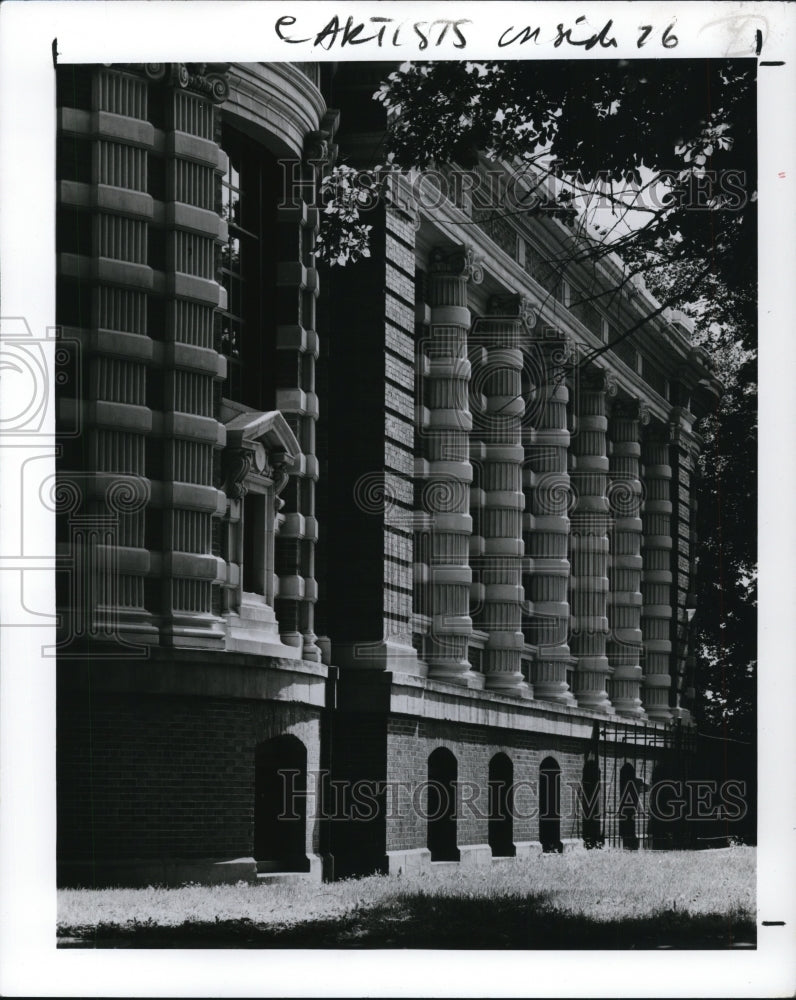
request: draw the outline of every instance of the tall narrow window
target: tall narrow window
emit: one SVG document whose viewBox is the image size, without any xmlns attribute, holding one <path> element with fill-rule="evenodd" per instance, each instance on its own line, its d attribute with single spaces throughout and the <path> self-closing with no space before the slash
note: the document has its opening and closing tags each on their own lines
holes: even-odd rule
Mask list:
<svg viewBox="0 0 796 1000">
<path fill-rule="evenodd" d="M 276 287 L 275 274 L 276 210 L 277 201 L 276 164 L 266 150 L 235 130 L 225 126 L 222 143 L 228 158 L 227 170 L 221 181 L 221 211 L 228 228 L 227 239 L 221 248 L 220 263 L 221 282 L 227 293 L 226 309 L 219 310 L 218 349 L 228 358 L 228 372 L 223 394 L 229 399 L 260 410 L 271 408 L 273 401 L 273 382 L 275 326 L 274 320 Z"/>
<path fill-rule="evenodd" d="M 227 149 L 229 159 L 227 170 L 222 180 L 222 214 L 228 226 L 227 240 L 221 248 L 221 267 L 222 281 L 227 293 L 227 309 L 221 313 L 221 351 L 228 358 L 228 373 L 226 393 L 231 399 L 242 400 L 241 356 L 246 320 L 244 316 L 244 299 L 246 280 L 244 273 L 244 262 L 247 266 L 250 282 L 254 277 L 252 264 L 256 265 L 259 254 L 258 221 L 250 217 L 250 210 L 246 215 L 246 221 L 255 226 L 255 232 L 243 228 L 244 204 L 248 208 L 248 201 L 241 190 L 242 156 L 239 149 Z M 250 172 L 246 168 L 244 176 Z"/>
<path fill-rule="evenodd" d="M 547 756 L 541 763 L 539 775 L 539 835 L 543 850 L 547 852 L 563 852 L 561 837 L 560 788 L 561 772 L 560 767 L 555 759 Z"/>
<path fill-rule="evenodd" d="M 505 753 L 498 753 L 489 761 L 489 806 L 488 839 L 494 857 L 513 857 L 516 853 L 513 837 L 513 765 L 510 758 Z"/>
<path fill-rule="evenodd" d="M 262 494 L 250 492 L 245 496 L 244 505 L 243 530 L 244 534 L 243 577 L 243 591 L 266 597 L 267 589 L 266 574 L 267 570 L 266 533 L 266 497 Z"/>
<path fill-rule="evenodd" d="M 427 844 L 431 854 L 431 861 L 457 861 L 461 858 L 457 845 L 456 800 L 457 762 L 455 757 L 447 748 L 439 747 L 428 757 L 428 811 Z"/>
</svg>

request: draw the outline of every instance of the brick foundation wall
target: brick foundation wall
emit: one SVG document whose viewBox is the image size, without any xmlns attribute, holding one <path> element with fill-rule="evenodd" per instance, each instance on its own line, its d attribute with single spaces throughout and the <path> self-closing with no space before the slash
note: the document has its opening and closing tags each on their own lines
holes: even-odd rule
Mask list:
<svg viewBox="0 0 796 1000">
<path fill-rule="evenodd" d="M 559 736 L 395 716 L 387 723 L 387 781 L 396 783 L 407 782 L 414 787 L 427 780 L 428 757 L 437 747 L 444 746 L 455 755 L 458 767 L 457 779 L 460 784 L 457 829 L 458 845 L 486 844 L 488 840 L 488 796 L 489 762 L 495 754 L 502 752 L 512 760 L 514 782 L 517 787 L 513 836 L 515 842 L 539 841 L 538 792 L 540 765 L 548 757 L 554 757 L 561 770 L 561 836 L 563 840 L 582 838 L 581 821 L 573 801 L 574 790 L 580 786 L 590 741 Z M 427 825 L 425 817 L 407 803 L 408 795 L 403 795 L 400 809 L 394 805 L 386 824 L 387 851 L 419 850 L 426 847 Z M 650 758 L 644 767 L 637 758 L 637 773 L 649 782 L 653 764 Z M 616 758 L 620 767 L 623 759 L 618 748 Z"/>
<path fill-rule="evenodd" d="M 115 865 L 142 862 L 168 863 L 204 859 L 224 861 L 253 856 L 255 745 L 272 737 L 290 733 L 307 747 L 307 772 L 319 770 L 320 711 L 300 704 L 237 699 L 153 695 L 62 693 L 58 700 L 58 799 L 57 803 L 59 874 L 60 882 L 105 883 Z M 318 852 L 319 828 L 311 799 L 307 811 L 307 853 Z"/>
</svg>

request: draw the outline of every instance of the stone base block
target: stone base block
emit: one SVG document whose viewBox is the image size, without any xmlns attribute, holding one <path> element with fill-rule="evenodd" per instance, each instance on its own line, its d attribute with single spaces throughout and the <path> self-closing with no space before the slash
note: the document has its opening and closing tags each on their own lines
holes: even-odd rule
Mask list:
<svg viewBox="0 0 796 1000">
<path fill-rule="evenodd" d="M 431 861 L 431 852 L 426 848 L 405 850 L 387 851 L 388 871 L 389 875 L 406 874 L 414 874 L 430 871 Z"/>
<path fill-rule="evenodd" d="M 492 859 L 492 851 L 488 844 L 471 845 L 459 846 L 460 856 L 460 864 L 464 867 L 470 867 L 468 868 L 487 866 L 491 865 Z"/>
<path fill-rule="evenodd" d="M 277 871 L 261 872 L 256 875 L 256 884 L 286 884 L 310 881 L 311 882 L 321 882 L 323 878 L 323 860 L 320 855 L 311 854 L 307 855 L 310 870 L 302 872 L 281 872 Z"/>
<path fill-rule="evenodd" d="M 579 838 L 562 838 L 563 849 L 563 853 L 569 853 L 577 851 L 585 851 L 585 846 L 583 840 Z"/>
<path fill-rule="evenodd" d="M 516 855 L 516 859 L 526 861 L 537 858 L 543 853 L 542 844 L 538 841 L 529 841 L 527 842 L 515 842 Z"/>
</svg>

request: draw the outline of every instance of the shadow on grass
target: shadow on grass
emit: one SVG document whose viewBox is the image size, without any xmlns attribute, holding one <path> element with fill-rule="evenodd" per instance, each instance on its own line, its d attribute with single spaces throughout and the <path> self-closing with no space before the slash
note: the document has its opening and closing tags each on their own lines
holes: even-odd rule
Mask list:
<svg viewBox="0 0 796 1000">
<path fill-rule="evenodd" d="M 419 893 L 344 915 L 340 918 L 315 919 L 292 924 L 259 924 L 247 919 L 188 922 L 169 928 L 146 922 L 122 927 L 111 925 L 63 928 L 59 931 L 59 947 L 108 948 L 335 948 L 528 949 L 721 949 L 756 946 L 755 919 L 742 915 L 709 914 L 693 915 L 669 909 L 651 917 L 618 919 L 602 922 L 583 916 L 568 915 L 553 909 L 545 895 L 480 899 L 445 898 Z"/>
</svg>

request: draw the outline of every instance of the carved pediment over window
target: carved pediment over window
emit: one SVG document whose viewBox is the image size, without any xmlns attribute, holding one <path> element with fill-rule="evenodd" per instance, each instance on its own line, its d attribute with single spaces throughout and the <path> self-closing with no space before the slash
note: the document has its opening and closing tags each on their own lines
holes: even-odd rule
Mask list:
<svg viewBox="0 0 796 1000">
<path fill-rule="evenodd" d="M 275 496 L 279 494 L 287 483 L 290 468 L 300 454 L 300 446 L 281 411 L 247 411 L 237 415 L 226 423 L 227 445 L 223 453 L 222 466 L 224 477 L 224 490 L 230 498 L 239 499 L 247 493 L 247 480 L 254 476 L 272 483 Z"/>
<path fill-rule="evenodd" d="M 227 622 L 227 650 L 298 659 L 302 650 L 282 642 L 274 609 L 278 583 L 275 570 L 275 538 L 285 517 L 278 512 L 284 503 L 278 496 L 288 481 L 288 471 L 301 455 L 299 444 L 281 411 L 250 411 L 228 401 L 222 404 L 227 443 L 222 455 L 223 488 L 228 498 L 221 530 L 225 543 L 221 548 L 221 556 L 225 563 L 222 603 Z"/>
</svg>

